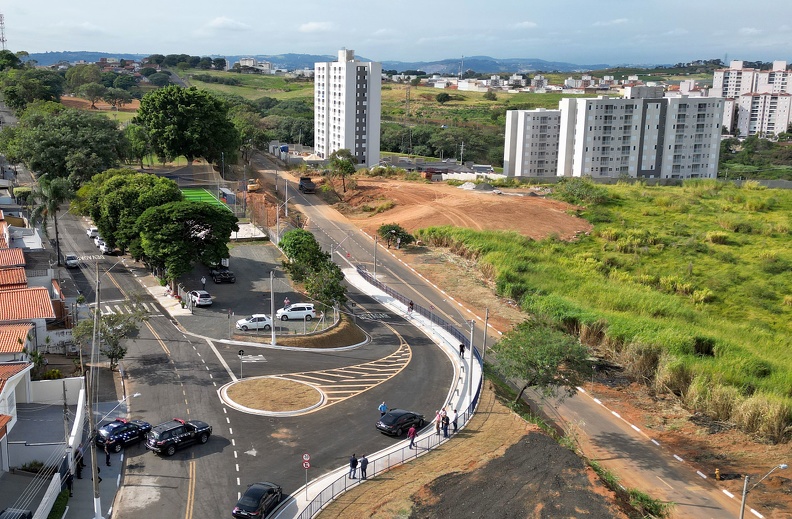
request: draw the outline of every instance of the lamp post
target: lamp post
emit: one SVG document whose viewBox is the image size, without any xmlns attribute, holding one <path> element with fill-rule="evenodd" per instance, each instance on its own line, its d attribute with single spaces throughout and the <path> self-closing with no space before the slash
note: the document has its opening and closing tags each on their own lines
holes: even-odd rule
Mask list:
<svg viewBox="0 0 792 519">
<path fill-rule="evenodd" d="M 744 519 L 744 515 L 746 502 L 746 498 L 749 491 L 752 490 L 760 483 L 776 470 L 779 469 L 783 470 L 789 467 L 787 464 L 779 464 L 774 467 L 764 476 L 751 487 L 751 489 L 748 489 L 749 477 L 747 474 L 745 477 L 741 503 L 740 514 L 739 518 Z"/>
<path fill-rule="evenodd" d="M 391 240 L 396 234 L 396 230 L 392 229 L 388 232 L 387 248 L 390 249 Z"/>
<path fill-rule="evenodd" d="M 287 198 L 284 202 L 276 207 L 276 236 L 279 243 L 280 240 L 280 236 L 279 217 L 280 209 L 288 204 L 289 198 Z M 288 216 L 288 212 L 287 211 L 286 216 Z"/>
</svg>

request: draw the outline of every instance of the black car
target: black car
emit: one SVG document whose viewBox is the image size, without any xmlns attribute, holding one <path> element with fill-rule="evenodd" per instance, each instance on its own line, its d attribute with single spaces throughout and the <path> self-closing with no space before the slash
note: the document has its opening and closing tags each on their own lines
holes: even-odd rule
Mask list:
<svg viewBox="0 0 792 519">
<path fill-rule="evenodd" d="M 207 442 L 212 432 L 212 427 L 205 422 L 196 420 L 187 421 L 175 418 L 173 420 L 159 424 L 151 429 L 148 434 L 145 446 L 148 449 L 158 453 L 164 453 L 168 456 L 174 455 L 176 450 L 196 443 L 203 444 Z"/>
<path fill-rule="evenodd" d="M 273 483 L 267 482 L 260 482 L 251 484 L 239 500 L 232 511 L 232 516 L 236 518 L 261 518 L 265 517 L 278 506 L 282 498 L 282 491 L 281 487 Z"/>
<path fill-rule="evenodd" d="M 153 428 L 150 423 L 140 420 L 127 420 L 122 418 L 118 418 L 104 425 L 99 428 L 95 437 L 95 444 L 102 449 L 106 444 L 109 449 L 115 452 L 120 452 L 123 447 L 144 440 L 147 434 Z"/>
<path fill-rule="evenodd" d="M 391 409 L 377 422 L 376 427 L 382 432 L 391 435 L 400 436 L 407 431 L 413 425 L 420 429 L 425 423 L 424 415 L 400 409 Z"/>
<path fill-rule="evenodd" d="M 220 283 L 224 282 L 235 283 L 236 279 L 235 274 L 231 271 L 227 269 L 221 268 L 210 270 L 210 276 L 215 283 Z"/>
</svg>

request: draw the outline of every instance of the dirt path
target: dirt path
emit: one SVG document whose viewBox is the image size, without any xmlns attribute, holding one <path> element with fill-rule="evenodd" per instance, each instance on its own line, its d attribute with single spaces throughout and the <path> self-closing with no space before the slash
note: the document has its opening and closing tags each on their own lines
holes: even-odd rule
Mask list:
<svg viewBox="0 0 792 519">
<path fill-rule="evenodd" d="M 321 519 L 334 518 L 441 518 L 478 517 L 558 518 L 580 517 L 609 519 L 627 517 L 615 507 L 613 496 L 575 454 L 561 446 L 500 403 L 490 383 L 486 383 L 478 410 L 468 426 L 448 443 L 423 457 L 373 478 L 343 495 L 320 514 Z"/>
</svg>

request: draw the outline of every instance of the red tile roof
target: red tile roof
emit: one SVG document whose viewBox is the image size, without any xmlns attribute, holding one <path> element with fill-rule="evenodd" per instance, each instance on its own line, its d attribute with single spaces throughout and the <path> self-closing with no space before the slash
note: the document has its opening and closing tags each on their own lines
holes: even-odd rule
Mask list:
<svg viewBox="0 0 792 519">
<path fill-rule="evenodd" d="M 14 267 L 12 268 L 0 268 L 0 290 L 5 290 L 27 288 L 27 280 L 24 267 Z"/>
<path fill-rule="evenodd" d="M 34 288 L 0 291 L 0 322 L 7 321 L 26 321 L 34 319 L 55 319 L 55 314 L 49 294 L 46 288 L 42 287 L 32 287 Z"/>
<path fill-rule="evenodd" d="M 8 415 L 6 415 L 0 414 L 0 440 L 2 440 L 5 436 L 7 432 L 5 426 L 11 421 L 12 417 Z"/>
<path fill-rule="evenodd" d="M 20 362 L 18 363 L 8 363 L 0 364 L 0 394 L 6 382 L 6 381 L 15 375 L 22 372 L 27 368 L 33 364 L 29 362 Z"/>
<path fill-rule="evenodd" d="M 5 267 L 24 267 L 26 264 L 22 248 L 12 248 L 10 249 L 6 248 L 4 249 L 0 249 L 0 268 Z"/>
<path fill-rule="evenodd" d="M 0 325 L 0 353 L 21 353 L 25 345 L 26 338 L 32 327 L 32 323 L 24 323 L 20 324 Z"/>
</svg>

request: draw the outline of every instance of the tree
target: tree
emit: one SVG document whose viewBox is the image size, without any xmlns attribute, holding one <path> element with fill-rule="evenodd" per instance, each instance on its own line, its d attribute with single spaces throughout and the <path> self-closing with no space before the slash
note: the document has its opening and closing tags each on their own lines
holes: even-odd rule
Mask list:
<svg viewBox="0 0 792 519">
<path fill-rule="evenodd" d="M 140 169 L 144 169 L 143 161 L 151 152 L 151 146 L 149 137 L 147 131 L 141 126 L 137 124 L 131 123 L 124 128 L 124 135 L 128 144 L 129 156 L 139 162 Z"/>
<path fill-rule="evenodd" d="M 346 192 L 345 180 L 346 176 L 354 174 L 356 170 L 353 156 L 350 150 L 346 149 L 339 149 L 332 153 L 329 158 L 330 159 L 329 163 L 333 174 L 341 177 L 342 179 L 343 192 Z"/>
<path fill-rule="evenodd" d="M 200 59 L 200 60 L 197 64 L 197 68 L 204 70 L 208 70 L 212 68 L 212 59 L 208 57 L 205 57 Z"/>
<path fill-rule="evenodd" d="M 209 203 L 192 201 L 182 201 L 169 203 L 147 209 L 138 220 L 142 250 L 149 262 L 154 266 L 166 269 L 166 279 L 173 280 L 190 271 L 194 263 L 198 261 L 210 265 L 217 264 L 229 256 L 228 243 L 232 232 L 238 231 L 237 219 L 229 210 Z"/>
<path fill-rule="evenodd" d="M 442 105 L 451 100 L 451 95 L 445 92 L 442 92 L 436 95 L 436 101 Z"/>
<path fill-rule="evenodd" d="M 80 64 L 69 68 L 65 74 L 66 84 L 70 92 L 78 92 L 82 86 L 91 83 L 101 83 L 101 72 L 98 66 L 91 64 Z"/>
<path fill-rule="evenodd" d="M 239 133 L 229 118 L 227 105 L 219 99 L 204 91 L 200 91 L 195 88 L 186 89 L 173 85 L 147 94 L 142 100 L 134 122 L 143 126 L 150 136 L 152 148 L 158 156 L 172 158 L 184 155 L 190 164 L 196 157 L 202 157 L 211 163 L 220 159 L 222 153 L 231 154 L 238 149 L 240 142 Z"/>
<path fill-rule="evenodd" d="M 27 68 L 6 70 L 0 77 L 0 92 L 3 96 L 5 104 L 20 113 L 31 103 L 38 100 L 59 102 L 64 88 L 64 78 L 53 71 Z"/>
<path fill-rule="evenodd" d="M 575 394 L 578 386 L 582 385 L 591 372 L 587 349 L 573 337 L 553 328 L 549 324 L 535 321 L 528 321 L 520 324 L 501 339 L 493 349 L 497 356 L 499 367 L 506 376 L 523 380 L 524 384 L 515 401 L 519 401 L 524 391 L 530 387 L 536 387 L 546 395 L 556 395 L 559 389 L 570 396 Z"/>
<path fill-rule="evenodd" d="M 126 74 L 117 74 L 112 86 L 115 88 L 126 90 L 129 90 L 137 85 L 137 81 L 133 76 Z"/>
<path fill-rule="evenodd" d="M 164 87 L 170 83 L 170 76 L 162 72 L 158 72 L 153 74 L 148 77 L 149 81 L 156 86 L 160 87 Z"/>
<path fill-rule="evenodd" d="M 390 224 L 384 224 L 378 228 L 377 233 L 382 239 L 386 240 L 389 248 L 391 243 L 398 243 L 402 246 L 409 245 L 415 241 L 415 237 L 409 233 L 403 228 L 395 223 Z"/>
<path fill-rule="evenodd" d="M 15 54 L 8 50 L 4 49 L 0 51 L 0 72 L 9 69 L 17 69 L 22 68 L 23 65 L 21 59 Z"/>
<path fill-rule="evenodd" d="M 113 87 L 118 74 L 114 72 L 101 72 L 100 76 L 100 80 L 99 82 L 107 88 Z"/>
<path fill-rule="evenodd" d="M 127 352 L 127 347 L 121 344 L 122 340 L 137 333 L 139 329 L 138 324 L 146 319 L 144 309 L 136 303 L 133 303 L 133 314 L 117 313 L 97 316 L 98 328 L 95 333 L 100 343 L 100 351 L 109 359 L 111 371 L 116 369 L 119 361 L 123 359 Z M 94 319 L 84 319 L 75 326 L 72 331 L 73 340 L 82 348 L 92 345 L 94 334 Z"/>
<path fill-rule="evenodd" d="M 212 61 L 213 68 L 217 70 L 225 70 L 227 63 L 225 58 L 214 58 Z"/>
<path fill-rule="evenodd" d="M 91 102 L 90 109 L 96 109 L 95 102 L 103 98 L 107 90 L 105 86 L 100 83 L 89 83 L 82 86 L 79 90 L 79 94 L 86 99 Z"/>
<path fill-rule="evenodd" d="M 73 197 L 73 192 L 67 179 L 61 178 L 51 178 L 47 176 L 42 176 L 39 180 L 39 187 L 33 191 L 33 197 L 37 204 L 32 213 L 32 221 L 36 224 L 41 224 L 45 235 L 49 237 L 48 230 L 48 223 L 51 219 L 55 230 L 55 235 L 57 262 L 59 267 L 61 264 L 61 258 L 59 242 L 59 232 L 57 215 L 61 205 Z"/>
<path fill-rule="evenodd" d="M 119 174 L 103 180 L 92 193 L 89 213 L 100 233 L 109 246 L 124 251 L 139 240 L 138 218 L 149 208 L 163 205 L 167 203 L 181 201 L 183 196 L 177 184 L 172 180 L 154 175 L 134 172 L 130 174 L 130 170 L 121 170 Z"/>
<path fill-rule="evenodd" d="M 484 92 L 483 98 L 486 100 L 493 101 L 497 100 L 497 97 L 494 91 L 488 90 L 485 94 Z"/>
<path fill-rule="evenodd" d="M 118 110 L 119 109 L 132 101 L 132 97 L 130 93 L 120 88 L 107 88 L 103 95 L 103 100 L 109 104 L 114 108 Z"/>
<path fill-rule="evenodd" d="M 414 87 L 418 87 L 420 84 L 421 83 L 421 79 L 417 77 L 410 79 L 410 85 Z"/>
<path fill-rule="evenodd" d="M 144 67 L 140 69 L 139 73 L 143 76 L 147 78 L 157 73 L 157 69 L 150 67 Z"/>
<path fill-rule="evenodd" d="M 285 270 L 289 272 L 293 280 L 298 282 L 302 281 L 313 272 L 319 270 L 322 263 L 330 260 L 329 254 L 322 250 L 321 247 L 311 232 L 301 229 L 294 229 L 285 233 L 278 245 L 283 251 L 287 258 L 283 263 Z"/>
<path fill-rule="evenodd" d="M 328 258 L 320 264 L 319 268 L 309 273 L 305 280 L 305 288 L 310 298 L 316 300 L 329 307 L 340 305 L 346 302 L 346 288 L 343 283 L 344 275 L 339 266 L 334 263 Z"/>
<path fill-rule="evenodd" d="M 95 174 L 116 166 L 123 155 L 125 146 L 123 136 L 115 122 L 100 114 L 79 110 L 69 109 L 52 103 L 38 105 L 33 109 L 26 110 L 13 132 L 13 138 L 3 144 L 12 152 L 17 159 L 25 163 L 30 170 L 44 172 L 50 177 L 68 177 L 76 188 Z"/>
</svg>

